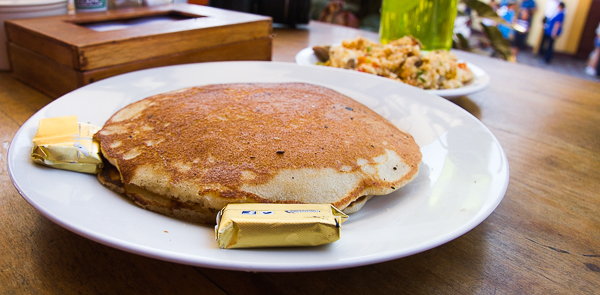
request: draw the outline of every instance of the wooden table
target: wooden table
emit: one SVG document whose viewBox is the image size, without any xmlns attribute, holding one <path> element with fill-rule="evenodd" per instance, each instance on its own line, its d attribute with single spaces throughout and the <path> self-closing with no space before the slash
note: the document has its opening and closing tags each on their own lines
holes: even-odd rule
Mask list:
<svg viewBox="0 0 600 295">
<path fill-rule="evenodd" d="M 574 294 L 598 294 L 600 282 L 600 84 L 521 65 L 458 51 L 459 56 L 479 66 L 491 75 L 492 85 L 483 92 L 451 100 L 482 121 L 499 140 L 508 156 L 511 174 L 510 183 L 505 198 L 493 214 L 473 230 L 450 242 L 426 252 L 387 262 L 343 270 L 297 273 L 254 273 L 218 270 L 174 264 L 123 252 L 81 237 L 62 228 L 42 216 L 20 196 L 11 183 L 6 166 L 7 149 L 15 132 L 26 119 L 52 100 L 36 91 L 11 78 L 8 73 L 0 73 L 0 294 L 180 294 L 184 293 L 203 294 L 397 294 L 546 294 L 551 293 Z M 293 62 L 295 53 L 306 46 L 335 42 L 361 34 L 377 39 L 375 34 L 313 22 L 308 27 L 297 29 L 275 28 L 273 60 Z"/>
</svg>

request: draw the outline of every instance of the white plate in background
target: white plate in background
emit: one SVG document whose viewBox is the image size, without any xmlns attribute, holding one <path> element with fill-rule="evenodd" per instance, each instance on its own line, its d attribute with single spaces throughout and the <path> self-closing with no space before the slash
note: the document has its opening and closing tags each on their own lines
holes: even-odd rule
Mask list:
<svg viewBox="0 0 600 295">
<path fill-rule="evenodd" d="M 474 73 L 474 79 L 463 87 L 454 89 L 426 90 L 427 92 L 447 98 L 451 98 L 473 94 L 483 90 L 489 86 L 491 78 L 487 73 L 477 66 L 466 61 L 467 67 Z M 296 63 L 302 65 L 317 65 L 318 59 L 315 55 L 311 46 L 303 49 L 296 54 L 295 59 Z M 398 83 L 402 83 L 397 81 L 396 81 Z"/>
</svg>

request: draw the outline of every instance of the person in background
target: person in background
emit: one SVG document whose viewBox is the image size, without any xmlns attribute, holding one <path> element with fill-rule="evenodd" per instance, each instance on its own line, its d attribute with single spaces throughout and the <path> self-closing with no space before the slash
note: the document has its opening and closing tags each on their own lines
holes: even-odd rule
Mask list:
<svg viewBox="0 0 600 295">
<path fill-rule="evenodd" d="M 508 40 L 512 39 L 513 31 L 512 26 L 515 22 L 516 18 L 515 9 L 515 0 L 507 0 L 501 8 L 497 10 L 497 14 L 501 17 L 506 21 L 508 25 L 502 24 L 498 24 L 498 28 L 504 37 L 504 38 Z"/>
<path fill-rule="evenodd" d="M 544 24 L 551 18 L 555 15 L 557 14 L 559 5 L 561 2 L 558 0 L 549 0 L 546 2 L 544 14 L 543 23 Z"/>
<path fill-rule="evenodd" d="M 553 56 L 553 48 L 555 39 L 561 34 L 565 16 L 564 12 L 565 6 L 564 2 L 560 2 L 556 14 L 547 20 L 544 25 L 544 34 L 540 48 L 539 54 L 544 55 L 545 63 L 550 63 Z"/>
<path fill-rule="evenodd" d="M 513 52 L 513 55 L 517 55 L 519 50 L 525 48 L 526 38 L 528 34 L 530 21 L 529 22 L 530 14 L 528 9 L 521 8 L 518 13 L 518 16 L 514 28 L 515 33 L 511 48 Z"/>
<path fill-rule="evenodd" d="M 585 71 L 586 74 L 592 76 L 597 76 L 598 62 L 600 58 L 600 23 L 598 27 L 596 30 L 596 35 L 594 39 L 594 43 L 595 47 L 594 48 L 590 54 Z"/>
<path fill-rule="evenodd" d="M 526 42 L 532 18 L 537 8 L 534 0 L 526 0 L 521 3 L 518 13 L 515 26 L 515 32 L 513 44 L 513 54 L 516 56 L 519 50 L 522 50 L 526 48 Z"/>
</svg>

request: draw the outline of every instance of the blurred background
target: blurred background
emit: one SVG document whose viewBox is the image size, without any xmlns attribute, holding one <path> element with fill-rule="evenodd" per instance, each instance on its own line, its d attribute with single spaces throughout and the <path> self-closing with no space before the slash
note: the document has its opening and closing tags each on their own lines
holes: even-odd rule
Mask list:
<svg viewBox="0 0 600 295">
<path fill-rule="evenodd" d="M 547 63 L 537 55 L 543 37 L 544 19 L 553 6 L 557 6 L 559 2 L 554 0 L 459 0 L 457 17 L 455 23 L 454 48 L 548 69 L 590 80 L 600 81 L 597 75 L 586 74 L 586 67 L 589 63 L 591 53 L 597 48 L 594 43 L 600 23 L 600 0 L 562 0 L 565 5 L 565 19 L 561 35 L 554 44 L 555 56 L 552 63 Z M 205 5 L 272 16 L 275 23 L 295 27 L 304 25 L 310 20 L 314 20 L 376 32 L 379 31 L 381 0 L 188 0 L 189 3 Z M 524 34 L 524 45 L 518 49 L 514 44 L 514 37 L 520 28 L 516 21 L 522 13 L 527 13 L 528 26 Z M 505 37 L 496 33 L 496 28 L 508 20 L 507 11 L 512 11 L 513 19 L 508 25 L 512 27 L 510 36 Z"/>
</svg>

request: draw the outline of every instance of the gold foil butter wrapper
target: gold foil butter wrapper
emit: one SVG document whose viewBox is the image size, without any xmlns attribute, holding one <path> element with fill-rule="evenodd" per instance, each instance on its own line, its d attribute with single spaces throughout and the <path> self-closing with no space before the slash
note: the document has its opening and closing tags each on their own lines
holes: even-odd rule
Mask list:
<svg viewBox="0 0 600 295">
<path fill-rule="evenodd" d="M 221 210 L 217 217 L 217 224 L 215 228 L 216 239 L 220 248 L 282 247 L 305 246 L 316 246 L 331 243 L 340 239 L 341 233 L 341 224 L 349 217 L 330 204 L 277 204 L 245 203 L 243 204 L 230 204 Z"/>
<path fill-rule="evenodd" d="M 103 166 L 102 160 L 100 154 L 100 144 L 92 138 L 95 133 L 100 130 L 100 127 L 89 124 L 85 124 L 77 122 L 77 116 L 67 116 L 65 117 L 48 118 L 40 120 L 38 130 L 33 140 L 33 149 L 31 155 L 32 159 L 37 163 L 59 169 L 95 174 L 99 172 Z"/>
</svg>

